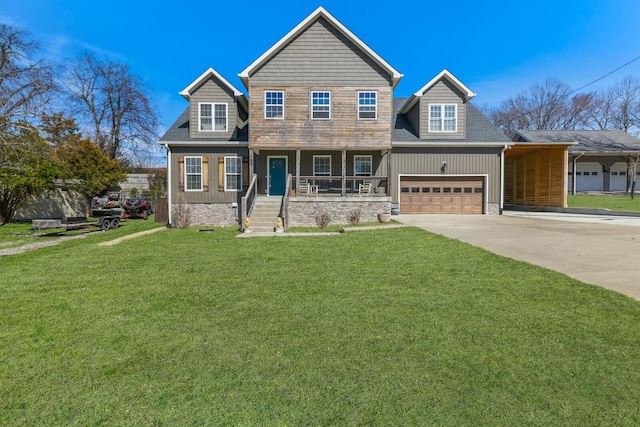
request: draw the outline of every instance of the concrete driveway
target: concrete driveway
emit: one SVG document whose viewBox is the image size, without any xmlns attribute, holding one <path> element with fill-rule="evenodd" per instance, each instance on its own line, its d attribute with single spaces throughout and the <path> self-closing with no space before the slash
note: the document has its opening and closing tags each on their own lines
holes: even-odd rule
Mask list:
<svg viewBox="0 0 640 427">
<path fill-rule="evenodd" d="M 559 271 L 584 282 L 600 286 L 640 300 L 640 217 L 616 217 L 612 216 L 517 212 L 506 212 L 502 215 L 400 215 L 393 218 L 402 223 L 414 226 L 477 246 L 497 254 Z"/>
</svg>

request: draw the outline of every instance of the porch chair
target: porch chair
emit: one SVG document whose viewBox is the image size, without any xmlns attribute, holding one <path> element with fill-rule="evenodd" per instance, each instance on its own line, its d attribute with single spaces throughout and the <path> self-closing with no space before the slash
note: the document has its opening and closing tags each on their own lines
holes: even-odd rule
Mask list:
<svg viewBox="0 0 640 427">
<path fill-rule="evenodd" d="M 359 184 L 359 194 L 371 194 L 372 190 L 372 182 L 370 181 L 363 181 L 365 182 Z"/>
<path fill-rule="evenodd" d="M 300 180 L 299 184 L 298 185 L 298 194 L 301 195 L 308 195 L 309 193 L 310 188 L 309 184 L 307 180 Z"/>
</svg>

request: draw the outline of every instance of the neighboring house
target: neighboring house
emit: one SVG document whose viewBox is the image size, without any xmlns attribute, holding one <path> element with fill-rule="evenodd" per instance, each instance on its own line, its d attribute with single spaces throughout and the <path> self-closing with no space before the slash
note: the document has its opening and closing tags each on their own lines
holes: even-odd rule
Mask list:
<svg viewBox="0 0 640 427">
<path fill-rule="evenodd" d="M 619 130 L 552 131 L 521 131 L 514 133 L 513 140 L 517 142 L 538 143 L 573 142 L 574 144 L 569 149 L 567 179 L 567 187 L 572 192 L 597 191 L 628 191 L 632 178 L 633 169 L 632 165 L 640 160 L 640 139 Z M 640 175 L 640 172 L 636 170 L 636 174 Z"/>
<path fill-rule="evenodd" d="M 505 166 L 516 171 L 521 163 L 514 160 L 530 155 L 532 151 L 511 141 L 469 102 L 476 94 L 445 69 L 409 98 L 394 99 L 393 92 L 402 75 L 320 6 L 238 75 L 248 92 L 248 98 L 211 67 L 180 93 L 190 105 L 159 141 L 168 151 L 169 222 L 177 205 L 189 205 L 192 225 L 237 224 L 252 214 L 253 207 L 275 199 L 277 208 L 271 223 L 275 224 L 278 215 L 283 217 L 286 225 L 315 225 L 317 216 L 326 212 L 334 223 L 346 223 L 355 212 L 362 221 L 376 220 L 378 213 L 389 213 L 394 206 L 402 213 L 461 213 L 500 214 L 503 207 Z M 554 189 L 559 198 L 545 203 L 566 204 L 566 188 Z M 522 204 L 518 194 L 527 194 L 515 180 L 513 204 Z M 566 145 L 558 144 L 552 154 L 566 157 Z M 526 186 L 536 185 L 536 179 L 528 179 Z"/>
</svg>

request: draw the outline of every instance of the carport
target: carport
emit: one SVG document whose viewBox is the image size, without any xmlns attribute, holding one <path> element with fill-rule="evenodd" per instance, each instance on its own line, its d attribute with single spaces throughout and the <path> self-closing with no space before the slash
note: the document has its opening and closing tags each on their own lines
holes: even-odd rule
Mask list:
<svg viewBox="0 0 640 427">
<path fill-rule="evenodd" d="M 517 142 L 504 152 L 504 207 L 515 206 L 530 206 L 567 207 L 568 147 L 574 144 L 570 142 L 542 143 Z"/>
</svg>

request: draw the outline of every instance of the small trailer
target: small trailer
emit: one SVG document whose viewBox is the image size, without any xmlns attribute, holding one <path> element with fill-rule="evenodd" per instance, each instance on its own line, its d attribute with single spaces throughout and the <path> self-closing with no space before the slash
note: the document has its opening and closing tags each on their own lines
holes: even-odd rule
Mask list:
<svg viewBox="0 0 640 427">
<path fill-rule="evenodd" d="M 94 227 L 97 227 L 105 231 L 112 229 L 118 228 L 123 220 L 122 215 L 106 215 L 98 218 L 97 221 L 89 221 L 85 218 L 72 218 L 50 219 L 40 219 L 32 220 L 32 226 L 33 230 L 49 229 L 58 228 L 62 228 L 68 231 Z"/>
</svg>

